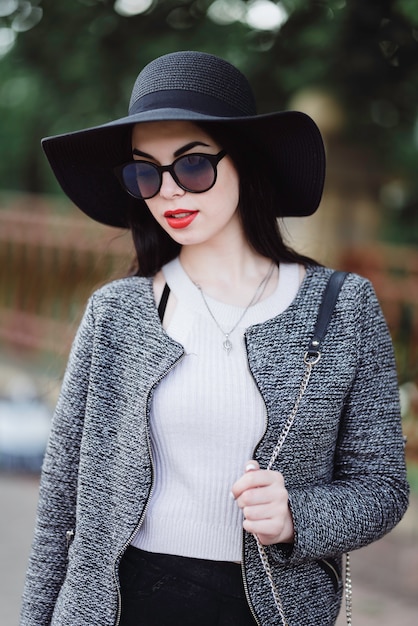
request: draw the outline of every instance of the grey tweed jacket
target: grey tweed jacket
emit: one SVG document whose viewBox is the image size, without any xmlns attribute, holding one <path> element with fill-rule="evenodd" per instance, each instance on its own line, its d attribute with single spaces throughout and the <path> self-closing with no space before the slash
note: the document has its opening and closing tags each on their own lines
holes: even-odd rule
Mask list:
<svg viewBox="0 0 418 626">
<path fill-rule="evenodd" d="M 154 300 L 151 280 L 133 277 L 111 283 L 92 295 L 74 342 L 56 411 L 42 473 L 37 523 L 23 598 L 20 626 L 116 626 L 120 613 L 118 566 L 120 558 L 144 518 L 153 478 L 148 429 L 152 394 L 159 382 L 182 357 L 184 349 L 162 330 Z M 362 547 L 386 534 L 400 520 L 407 507 L 408 497 L 395 367 L 389 334 L 370 283 L 352 273 L 345 281 L 326 336 L 320 361 L 315 365 L 296 418 L 274 467 L 284 473 L 295 527 L 294 546 L 275 545 L 266 549 L 289 626 L 330 626 L 336 622 L 342 595 L 342 553 Z M 322 293 L 331 270 L 311 266 L 292 305 L 278 317 L 247 329 L 246 339 L 249 367 L 267 407 L 266 430 L 253 455 L 265 468 L 279 434 L 294 405 L 305 370 L 303 356 L 312 333 Z M 243 575 L 248 601 L 259 626 L 282 625 L 252 536 L 243 532 Z M 74 536 L 68 548 L 67 538 Z"/>
</svg>

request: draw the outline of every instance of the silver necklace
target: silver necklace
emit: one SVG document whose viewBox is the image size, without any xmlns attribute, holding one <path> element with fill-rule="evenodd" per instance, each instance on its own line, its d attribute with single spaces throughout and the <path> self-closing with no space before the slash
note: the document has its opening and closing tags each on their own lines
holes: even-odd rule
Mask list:
<svg viewBox="0 0 418 626">
<path fill-rule="evenodd" d="M 210 308 L 203 291 L 201 287 L 196 282 L 195 284 L 201 295 L 204 303 L 209 314 L 224 337 L 223 348 L 228 356 L 233 347 L 229 337 L 238 326 L 251 306 L 255 304 L 262 296 L 271 277 L 275 266 L 273 261 L 269 269 L 269 270 L 258 286 L 251 300 L 242 313 L 238 320 L 231 329 L 227 332 L 224 331 L 218 322 Z"/>
</svg>

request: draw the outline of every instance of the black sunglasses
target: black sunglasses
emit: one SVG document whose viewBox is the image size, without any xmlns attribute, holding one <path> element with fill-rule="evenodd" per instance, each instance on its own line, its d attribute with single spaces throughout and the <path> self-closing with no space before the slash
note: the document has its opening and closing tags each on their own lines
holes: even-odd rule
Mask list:
<svg viewBox="0 0 418 626">
<path fill-rule="evenodd" d="M 169 165 L 161 166 L 152 162 L 141 160 L 128 162 L 113 169 L 122 186 L 128 193 L 136 198 L 144 200 L 154 197 L 160 190 L 162 183 L 162 175 L 166 170 L 170 173 L 177 185 L 187 192 L 196 193 L 202 193 L 212 188 L 216 182 L 217 174 L 217 165 L 227 152 L 223 150 L 215 155 L 200 153 L 192 153 L 180 156 Z"/>
</svg>

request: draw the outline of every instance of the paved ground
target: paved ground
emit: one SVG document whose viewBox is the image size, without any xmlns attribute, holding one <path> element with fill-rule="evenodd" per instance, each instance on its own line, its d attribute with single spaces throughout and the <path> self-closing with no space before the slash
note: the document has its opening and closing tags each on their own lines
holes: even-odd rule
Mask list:
<svg viewBox="0 0 418 626">
<path fill-rule="evenodd" d="M 352 555 L 353 593 L 353 626 L 387 626 L 395 624 L 399 626 L 417 626 L 418 622 L 418 499 L 413 499 L 409 510 L 399 526 L 391 534 L 380 541 Z M 37 480 L 25 477 L 16 477 L 0 474 L 0 626 L 17 626 L 21 594 L 27 558 L 30 546 L 37 496 Z M 337 623 L 340 626 L 345 624 L 343 613 Z"/>
<path fill-rule="evenodd" d="M 21 595 L 25 573 L 26 564 L 31 543 L 37 497 L 38 484 L 36 479 L 24 478 L 14 478 L 0 474 L 0 596 L 0 626 L 17 626 Z"/>
</svg>

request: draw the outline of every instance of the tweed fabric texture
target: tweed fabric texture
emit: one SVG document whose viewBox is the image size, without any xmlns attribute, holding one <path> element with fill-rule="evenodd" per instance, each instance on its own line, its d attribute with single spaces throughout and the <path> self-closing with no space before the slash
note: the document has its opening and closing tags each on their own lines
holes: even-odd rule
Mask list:
<svg viewBox="0 0 418 626">
<path fill-rule="evenodd" d="M 56 411 L 42 475 L 37 523 L 25 587 L 20 626 L 115 626 L 119 616 L 118 562 L 144 517 L 153 479 L 148 430 L 152 391 L 183 356 L 183 347 L 168 337 L 160 326 L 150 279 L 128 278 L 107 285 L 92 296 L 75 340 Z M 323 345 L 323 356 L 315 367 L 295 421 L 274 467 L 284 473 L 295 526 L 295 541 L 292 547 L 276 545 L 267 549 L 289 626 L 332 626 L 337 618 L 342 597 L 341 555 L 376 540 L 392 529 L 407 509 L 408 496 L 394 359 L 389 334 L 371 284 L 352 273 L 345 281 Z M 265 402 L 268 416 L 266 431 L 255 452 L 255 458 L 265 467 L 281 430 L 295 402 L 304 370 L 303 356 L 312 333 L 320 301 L 330 270 L 310 267 L 294 302 L 281 315 L 246 330 L 246 344 L 250 370 Z M 281 625 L 253 537 L 243 532 L 244 575 L 250 604 L 261 626 Z M 325 561 L 331 559 L 339 573 L 337 580 L 327 572 Z M 67 554 L 66 533 L 73 528 L 76 534 Z"/>
</svg>

